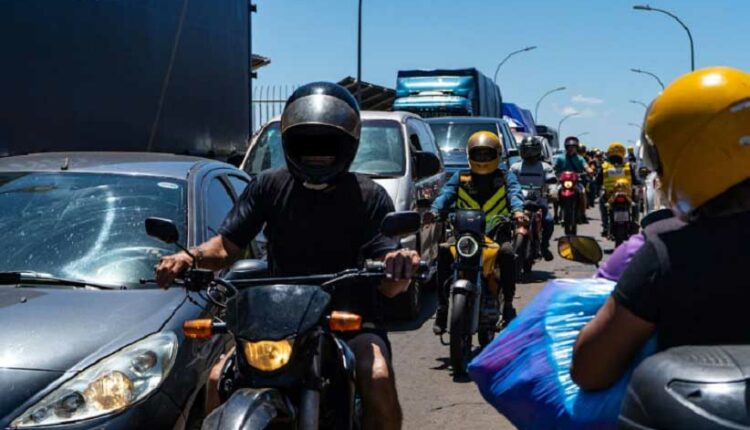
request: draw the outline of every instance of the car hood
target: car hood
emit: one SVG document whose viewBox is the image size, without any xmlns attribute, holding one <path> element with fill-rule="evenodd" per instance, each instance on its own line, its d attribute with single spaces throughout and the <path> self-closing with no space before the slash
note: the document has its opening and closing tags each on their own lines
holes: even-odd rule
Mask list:
<svg viewBox="0 0 750 430">
<path fill-rule="evenodd" d="M 443 161 L 446 166 L 468 166 L 468 162 L 466 152 L 463 150 L 456 151 L 442 151 Z"/>
<path fill-rule="evenodd" d="M 185 291 L 178 289 L 167 290 L 97 290 L 42 288 L 16 288 L 12 286 L 0 286 L 0 340 L 4 353 L 0 354 L 0 369 L 31 370 L 43 371 L 54 379 L 55 372 L 80 371 L 99 359 L 125 346 L 161 329 L 185 299 Z M 1 390 L 8 391 L 4 381 Z"/>
</svg>

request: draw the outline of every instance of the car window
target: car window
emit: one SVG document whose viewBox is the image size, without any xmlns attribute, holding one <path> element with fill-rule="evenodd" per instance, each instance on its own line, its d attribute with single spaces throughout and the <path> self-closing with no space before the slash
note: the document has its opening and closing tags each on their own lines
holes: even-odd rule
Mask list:
<svg viewBox="0 0 750 430">
<path fill-rule="evenodd" d="M 131 175 L 65 172 L 61 173 L 16 172 L 0 174 L 0 226 L 6 246 L 0 248 L 0 271 L 38 271 L 59 277 L 122 285 L 132 288 L 153 288 L 153 284 L 141 284 L 138 280 L 154 278 L 153 268 L 161 256 L 175 253 L 175 247 L 147 235 L 144 228 L 144 221 L 151 216 L 172 220 L 176 224 L 181 243 L 185 242 L 187 227 L 187 185 L 185 181 L 171 178 Z"/>
<path fill-rule="evenodd" d="M 436 145 L 434 137 L 428 125 L 424 122 L 419 120 L 412 119 L 408 121 L 410 122 L 419 139 L 422 151 L 433 153 L 439 156 L 439 150 Z"/>
<path fill-rule="evenodd" d="M 376 176 L 402 176 L 405 170 L 404 142 L 400 123 L 393 120 L 383 120 L 369 119 L 362 122 L 361 136 L 358 151 L 350 169 L 356 172 Z M 279 129 L 279 123 L 275 122 L 263 130 L 251 150 L 243 167 L 248 174 L 254 175 L 268 169 L 284 167 L 286 164 L 283 151 Z"/>
<path fill-rule="evenodd" d="M 211 178 L 205 198 L 207 211 L 206 212 L 206 229 L 209 237 L 216 235 L 228 212 L 232 209 L 234 202 L 230 192 L 219 176 Z"/>
<path fill-rule="evenodd" d="M 245 179 L 235 175 L 227 175 L 229 181 L 234 189 L 236 196 L 240 196 L 247 186 L 249 182 Z"/>
<path fill-rule="evenodd" d="M 509 143 L 506 146 L 506 150 L 514 149 L 517 148 L 517 143 L 515 137 L 505 122 L 500 127 L 504 136 L 504 140 Z"/>
<path fill-rule="evenodd" d="M 435 122 L 430 122 L 430 126 L 435 137 L 436 142 L 441 151 L 445 153 L 456 152 L 461 152 L 466 150 L 466 145 L 470 136 L 476 132 L 481 131 L 489 131 L 498 135 L 498 125 L 494 122 L 479 122 L 475 123 L 467 122 L 443 123 Z M 503 132 L 503 139 L 509 139 Z M 504 157 L 507 153 L 504 147 Z"/>
</svg>

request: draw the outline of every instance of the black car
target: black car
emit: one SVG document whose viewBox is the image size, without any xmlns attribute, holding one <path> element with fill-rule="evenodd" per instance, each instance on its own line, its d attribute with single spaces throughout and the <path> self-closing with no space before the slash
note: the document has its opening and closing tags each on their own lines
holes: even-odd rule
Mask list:
<svg viewBox="0 0 750 430">
<path fill-rule="evenodd" d="M 210 369 L 232 342 L 227 335 L 205 340 L 185 339 L 181 327 L 185 320 L 206 317 L 219 311 L 206 297 L 177 287 L 162 291 L 153 282 L 141 282 L 154 277 L 154 267 L 160 256 L 175 252 L 174 248 L 146 235 L 143 223 L 148 216 L 174 219 L 187 245 L 196 245 L 213 235 L 250 178 L 243 172 L 227 164 L 200 158 L 150 153 L 48 153 L 0 159 L 0 228 L 3 245 L 0 249 L 0 341 L 0 428 L 22 428 L 54 425 L 56 429 L 109 428 L 189 428 L 199 425 L 204 413 L 206 383 Z"/>
</svg>

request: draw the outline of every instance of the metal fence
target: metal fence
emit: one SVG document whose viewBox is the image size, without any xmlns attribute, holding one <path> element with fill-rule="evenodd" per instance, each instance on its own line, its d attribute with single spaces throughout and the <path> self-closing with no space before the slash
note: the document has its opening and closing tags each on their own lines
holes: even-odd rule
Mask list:
<svg viewBox="0 0 750 430">
<path fill-rule="evenodd" d="M 253 133 L 259 130 L 265 123 L 269 121 L 275 116 L 281 114 L 286 100 L 299 85 L 260 85 L 253 88 L 252 114 L 253 122 Z"/>
</svg>

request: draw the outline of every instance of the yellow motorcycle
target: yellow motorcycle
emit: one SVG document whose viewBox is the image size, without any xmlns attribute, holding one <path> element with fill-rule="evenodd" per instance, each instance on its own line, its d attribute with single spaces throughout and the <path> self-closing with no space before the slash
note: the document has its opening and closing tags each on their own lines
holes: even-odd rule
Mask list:
<svg viewBox="0 0 750 430">
<path fill-rule="evenodd" d="M 453 217 L 452 228 L 456 243 L 449 248 L 454 257 L 453 272 L 453 281 L 450 288 L 449 330 L 450 361 L 456 377 L 465 375 L 467 364 L 471 357 L 473 335 L 478 334 L 479 343 L 482 348 L 490 343 L 499 329 L 503 297 L 499 292 L 500 269 L 496 263 L 501 243 L 510 242 L 514 231 L 513 220 L 504 216 L 496 216 L 488 223 L 482 210 L 457 209 Z"/>
</svg>

